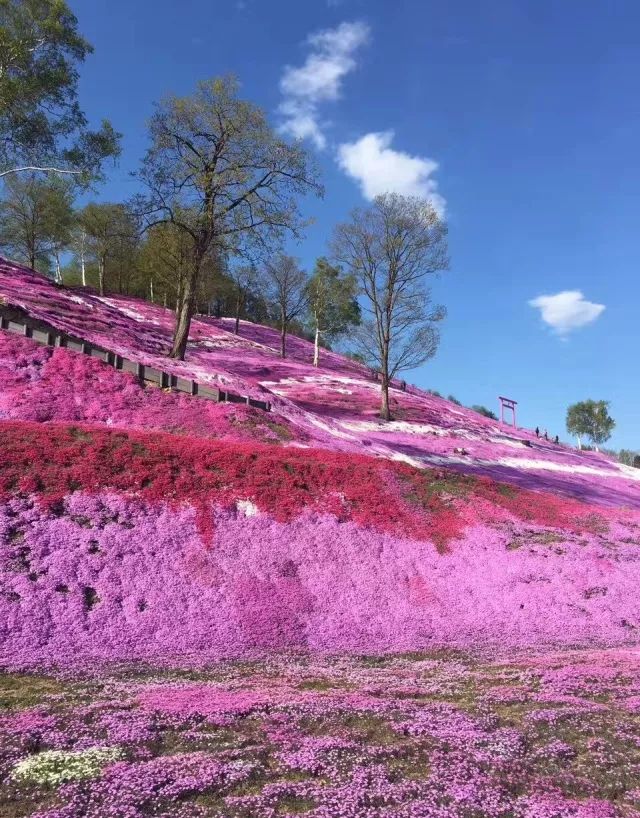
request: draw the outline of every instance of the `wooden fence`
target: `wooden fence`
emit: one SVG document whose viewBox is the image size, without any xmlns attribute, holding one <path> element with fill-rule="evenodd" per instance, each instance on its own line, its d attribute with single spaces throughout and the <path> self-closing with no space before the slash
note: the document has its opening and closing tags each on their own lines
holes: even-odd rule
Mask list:
<svg viewBox="0 0 640 818">
<path fill-rule="evenodd" d="M 34 318 L 19 308 L 0 303 L 0 329 L 29 338 L 41 344 L 64 348 L 96 358 L 120 371 L 132 373 L 142 384 L 147 383 L 162 388 L 218 402 L 240 403 L 266 411 L 272 411 L 270 402 L 244 396 L 203 383 L 169 373 L 157 368 L 131 360 L 97 345 L 63 332 L 44 322 Z"/>
</svg>

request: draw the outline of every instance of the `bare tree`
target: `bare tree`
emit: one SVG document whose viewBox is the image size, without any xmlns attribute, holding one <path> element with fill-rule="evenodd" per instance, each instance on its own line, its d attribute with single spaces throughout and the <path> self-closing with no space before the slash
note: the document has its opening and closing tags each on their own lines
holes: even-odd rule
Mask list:
<svg viewBox="0 0 640 818">
<path fill-rule="evenodd" d="M 168 221 L 190 236 L 193 242 L 193 251 L 181 298 L 170 357 L 184 359 L 195 302 L 205 258 L 212 250 L 221 256 L 231 251 L 238 240 L 261 242 L 279 241 L 286 231 L 298 236 L 303 225 L 299 217 L 297 198 L 310 192 L 321 194 L 322 190 L 301 144 L 288 145 L 276 136 L 259 107 L 237 98 L 237 82 L 229 77 L 200 83 L 192 96 L 182 98 L 170 97 L 160 103 L 151 121 L 151 143 L 138 176 L 149 191 L 144 207 L 148 225 Z"/>
<path fill-rule="evenodd" d="M 363 357 L 381 372 L 381 418 L 390 420 L 389 386 L 392 379 L 400 371 L 417 367 L 436 354 L 439 338 L 437 325 L 445 316 L 445 308 L 433 305 L 426 284 L 428 277 L 448 267 L 446 225 L 428 200 L 394 194 L 385 194 L 375 198 L 370 207 L 353 210 L 350 221 L 336 227 L 332 250 L 336 260 L 344 265 L 359 281 L 366 319 L 355 334 L 355 343 Z"/>
<path fill-rule="evenodd" d="M 280 352 L 282 358 L 286 358 L 286 338 L 290 323 L 305 312 L 308 304 L 308 276 L 299 266 L 298 261 L 290 256 L 281 254 L 265 265 L 264 276 L 268 298 L 274 305 L 280 326 L 281 336 Z"/>
<path fill-rule="evenodd" d="M 240 318 L 245 308 L 248 296 L 255 290 L 257 286 L 258 274 L 255 265 L 250 263 L 232 265 L 228 271 L 228 275 L 233 285 L 235 308 L 235 317 L 234 331 L 237 336 L 239 331 Z"/>
</svg>

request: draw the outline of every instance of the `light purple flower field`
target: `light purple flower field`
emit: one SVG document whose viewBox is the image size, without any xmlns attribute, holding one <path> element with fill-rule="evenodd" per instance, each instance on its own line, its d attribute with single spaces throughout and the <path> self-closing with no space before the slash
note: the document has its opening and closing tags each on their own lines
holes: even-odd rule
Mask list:
<svg viewBox="0 0 640 818">
<path fill-rule="evenodd" d="M 640 595 L 640 474 L 601 455 L 537 440 L 530 431 L 511 429 L 414 388 L 392 390 L 393 422 L 377 421 L 378 387 L 367 368 L 326 350 L 313 368 L 311 344 L 291 337 L 287 360 L 279 359 L 277 332 L 243 322 L 236 337 L 228 320 L 197 319 L 185 363 L 167 360 L 173 314 L 143 301 L 61 288 L 19 266 L 0 262 L 0 298 L 53 325 L 136 360 L 272 401 L 273 413 L 189 398 L 147 387 L 91 358 L 0 332 L 0 421 L 7 447 L 23 434 L 35 440 L 21 473 L 0 457 L 0 815 L 10 818 L 142 818 L 273 818 L 303 814 L 315 818 L 626 818 L 640 817 Z M 269 470 L 253 474 L 236 452 L 274 453 Z M 168 440 L 194 446 L 193 474 L 181 471 Z M 371 481 L 352 493 L 345 472 Z M 280 514 L 273 486 L 288 486 Z M 166 497 L 152 492 L 148 484 L 165 479 Z M 112 477 L 97 468 L 110 457 Z M 334 484 L 320 481 L 330 468 Z"/>
</svg>

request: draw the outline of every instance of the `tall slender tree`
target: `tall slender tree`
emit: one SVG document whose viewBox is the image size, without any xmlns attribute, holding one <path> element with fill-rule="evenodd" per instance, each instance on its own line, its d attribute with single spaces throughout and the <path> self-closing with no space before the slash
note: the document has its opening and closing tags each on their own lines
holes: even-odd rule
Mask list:
<svg viewBox="0 0 640 818">
<path fill-rule="evenodd" d="M 380 417 L 390 420 L 389 389 L 392 378 L 399 372 L 419 366 L 435 354 L 439 341 L 438 324 L 445 316 L 444 307 L 432 305 L 427 279 L 448 266 L 446 225 L 429 200 L 395 194 L 385 194 L 375 198 L 371 206 L 354 210 L 349 221 L 336 227 L 333 245 L 333 255 L 359 282 L 366 318 L 354 338 L 363 357 L 380 371 L 381 379 L 381 400 Z"/>
<path fill-rule="evenodd" d="M 248 263 L 232 265 L 229 270 L 229 276 L 233 284 L 234 298 L 234 334 L 239 335 L 240 319 L 247 302 L 249 295 L 257 288 L 258 274 L 255 265 Z"/>
<path fill-rule="evenodd" d="M 326 258 L 319 258 L 307 286 L 309 311 L 314 333 L 314 350 L 313 365 L 317 367 L 319 362 L 320 337 L 327 341 L 333 340 L 347 331 L 351 327 L 360 324 L 361 312 L 357 299 L 358 285 L 356 277 L 352 274 L 344 275 L 339 267 L 331 265 Z"/>
<path fill-rule="evenodd" d="M 146 200 L 141 202 L 148 224 L 170 223 L 191 237 L 193 249 L 181 297 L 170 357 L 184 359 L 199 285 L 208 253 L 223 257 L 240 238 L 262 244 L 280 240 L 285 233 L 299 235 L 304 224 L 299 216 L 298 199 L 309 192 L 321 193 L 316 172 L 300 144 L 289 145 L 276 136 L 259 107 L 238 98 L 238 85 L 235 79 L 226 77 L 200 83 L 193 95 L 186 97 L 168 97 L 159 104 L 150 124 L 151 145 L 143 161 L 138 177 L 148 190 Z"/>
<path fill-rule="evenodd" d="M 121 250 L 123 243 L 133 243 L 138 232 L 136 221 L 134 215 L 125 205 L 116 203 L 88 203 L 79 215 L 80 228 L 86 232 L 89 254 L 96 260 L 98 267 L 99 295 L 105 295 L 105 278 L 108 258 L 114 258 Z"/>
<path fill-rule="evenodd" d="M 265 264 L 264 277 L 268 299 L 272 302 L 279 323 L 281 336 L 280 353 L 282 358 L 286 358 L 286 340 L 289 326 L 293 320 L 304 314 L 308 304 L 308 276 L 299 266 L 298 262 L 295 258 L 281 253 L 272 261 Z"/>
</svg>

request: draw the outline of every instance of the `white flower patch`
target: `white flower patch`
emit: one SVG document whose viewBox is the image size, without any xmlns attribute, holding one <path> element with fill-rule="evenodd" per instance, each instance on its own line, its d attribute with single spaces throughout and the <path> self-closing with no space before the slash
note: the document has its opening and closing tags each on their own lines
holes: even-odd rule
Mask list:
<svg viewBox="0 0 640 818">
<path fill-rule="evenodd" d="M 342 421 L 341 425 L 345 428 L 353 431 L 364 432 L 399 433 L 415 435 L 429 435 L 448 436 L 448 430 L 428 424 L 421 424 L 404 421 Z"/>
<path fill-rule="evenodd" d="M 238 513 L 242 514 L 246 517 L 251 517 L 259 515 L 259 509 L 255 504 L 248 500 L 239 500 L 235 502 Z"/>
<path fill-rule="evenodd" d="M 14 768 L 10 777 L 17 781 L 25 781 L 52 786 L 58 786 L 66 782 L 99 777 L 103 766 L 122 757 L 122 751 L 118 748 L 93 747 L 80 751 L 62 751 L 56 750 L 46 751 L 32 755 L 22 760 Z"/>
<path fill-rule="evenodd" d="M 488 442 L 495 443 L 501 445 L 519 449 L 523 449 L 523 441 L 519 440 L 515 440 L 512 438 L 490 437 Z"/>
</svg>

